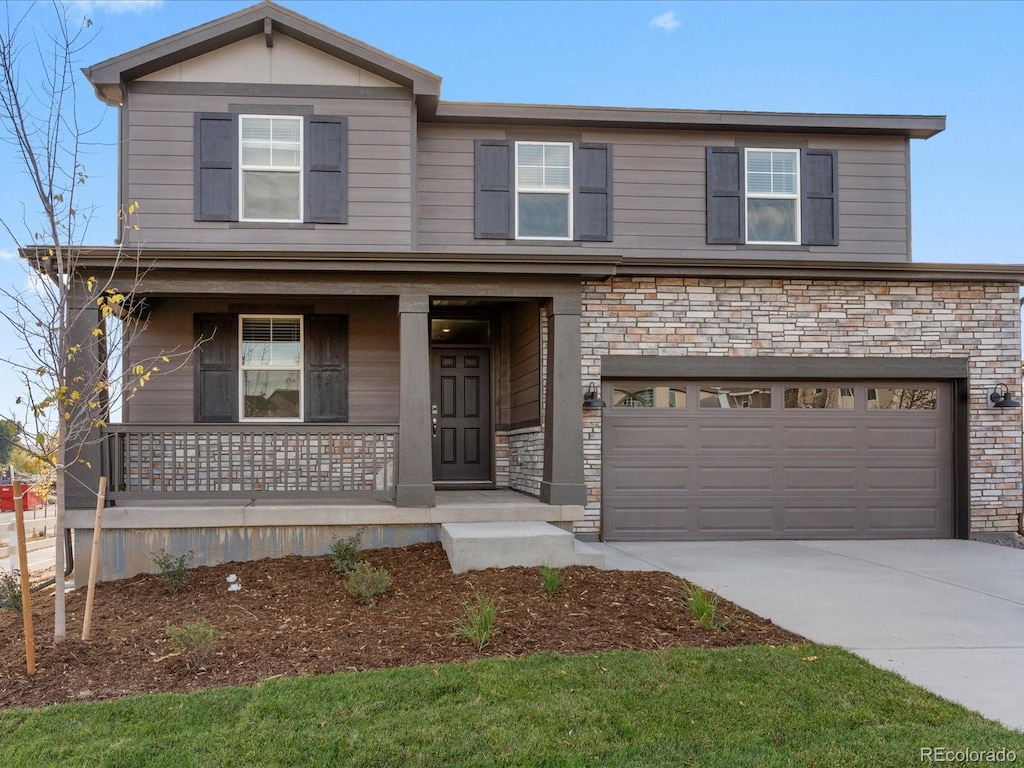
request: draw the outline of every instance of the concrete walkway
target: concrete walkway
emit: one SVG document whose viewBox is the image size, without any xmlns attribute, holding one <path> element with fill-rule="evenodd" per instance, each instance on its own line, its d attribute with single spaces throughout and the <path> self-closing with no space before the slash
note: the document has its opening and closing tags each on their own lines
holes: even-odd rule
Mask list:
<svg viewBox="0 0 1024 768">
<path fill-rule="evenodd" d="M 878 666 L 896 672 L 912 682 L 1024 732 L 1024 551 L 972 541 L 897 541 L 620 543 L 600 545 L 607 551 L 609 568 L 659 568 L 709 588 L 730 600 L 816 642 L 842 646 Z"/>
</svg>

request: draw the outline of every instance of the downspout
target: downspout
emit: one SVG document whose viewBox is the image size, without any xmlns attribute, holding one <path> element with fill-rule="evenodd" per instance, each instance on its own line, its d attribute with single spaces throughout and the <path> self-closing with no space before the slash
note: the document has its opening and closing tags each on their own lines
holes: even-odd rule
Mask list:
<svg viewBox="0 0 1024 768">
<path fill-rule="evenodd" d="M 64 534 L 65 558 L 65 568 L 63 576 L 65 580 L 70 576 L 74 569 L 74 559 L 72 541 L 72 529 L 65 527 Z M 31 591 L 39 591 L 55 584 L 56 580 L 56 576 L 31 587 Z"/>
</svg>

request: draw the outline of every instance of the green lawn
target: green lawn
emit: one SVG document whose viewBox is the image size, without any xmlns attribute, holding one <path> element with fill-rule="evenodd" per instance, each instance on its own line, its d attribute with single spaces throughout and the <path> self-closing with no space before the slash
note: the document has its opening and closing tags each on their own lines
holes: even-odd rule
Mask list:
<svg viewBox="0 0 1024 768">
<path fill-rule="evenodd" d="M 214 690 L 191 695 L 144 696 L 103 703 L 85 703 L 0 713 L 0 763 L 8 767 L 125 766 L 183 768 L 190 766 L 510 766 L 817 766 L 921 766 L 920 747 L 1010 749 L 1024 762 L 1024 734 L 1005 729 L 831 646 L 780 647 L 747 647 L 723 650 L 680 649 L 653 653 L 617 652 L 574 657 L 543 655 L 517 660 L 491 659 L 473 663 L 276 680 L 251 688 Z"/>
</svg>

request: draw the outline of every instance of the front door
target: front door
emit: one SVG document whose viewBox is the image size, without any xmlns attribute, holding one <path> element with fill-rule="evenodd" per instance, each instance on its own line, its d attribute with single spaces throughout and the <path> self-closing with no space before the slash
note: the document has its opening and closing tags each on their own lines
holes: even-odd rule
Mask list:
<svg viewBox="0 0 1024 768">
<path fill-rule="evenodd" d="M 491 467 L 492 442 L 490 408 L 490 348 L 469 348 L 433 347 L 432 352 L 431 370 L 433 457 L 433 476 L 436 483 L 488 483 L 492 480 Z"/>
</svg>

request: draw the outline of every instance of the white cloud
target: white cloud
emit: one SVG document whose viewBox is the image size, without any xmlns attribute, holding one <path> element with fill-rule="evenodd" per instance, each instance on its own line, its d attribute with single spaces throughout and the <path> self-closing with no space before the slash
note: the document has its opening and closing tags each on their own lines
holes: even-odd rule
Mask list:
<svg viewBox="0 0 1024 768">
<path fill-rule="evenodd" d="M 653 18 L 650 23 L 652 27 L 657 27 L 667 32 L 671 32 L 680 26 L 681 22 L 674 11 L 668 11 Z"/>
<path fill-rule="evenodd" d="M 85 14 L 90 14 L 97 10 L 111 12 L 116 14 L 131 13 L 141 13 L 147 10 L 158 8 L 163 5 L 164 0 L 77 0 L 76 5 L 80 7 Z"/>
<path fill-rule="evenodd" d="M 0 261 L 12 261 L 17 258 L 17 254 L 12 250 L 0 248 Z"/>
</svg>

